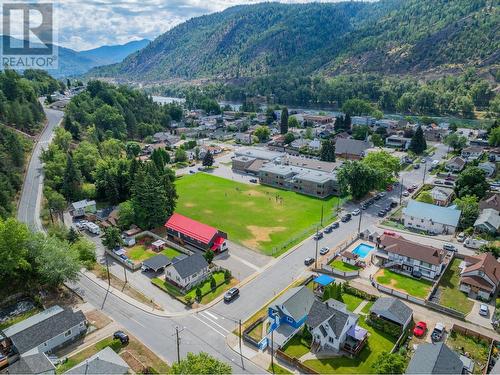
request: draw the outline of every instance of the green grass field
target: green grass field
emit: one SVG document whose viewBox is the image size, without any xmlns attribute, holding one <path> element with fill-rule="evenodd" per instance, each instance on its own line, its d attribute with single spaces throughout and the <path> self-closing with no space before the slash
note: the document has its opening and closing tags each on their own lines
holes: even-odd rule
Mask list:
<svg viewBox="0 0 500 375">
<path fill-rule="evenodd" d="M 143 245 L 137 244 L 132 247 L 126 250 L 129 258 L 137 262 L 141 262 L 154 256 L 160 254 L 167 256 L 170 260 L 177 256 L 181 254 L 178 250 L 168 247 L 162 250 L 161 252 L 157 253 L 152 250 L 148 249 Z"/>
<path fill-rule="evenodd" d="M 335 260 L 330 263 L 330 265 L 331 267 L 341 271 L 349 272 L 351 271 L 355 271 L 360 269 L 360 267 L 346 263 L 341 260 Z"/>
<path fill-rule="evenodd" d="M 474 303 L 468 299 L 465 293 L 459 290 L 460 282 L 460 270 L 459 266 L 462 260 L 456 258 L 452 262 L 441 279 L 439 286 L 440 304 L 454 309 L 466 314 L 470 312 Z"/>
<path fill-rule="evenodd" d="M 432 287 L 432 282 L 422 279 L 417 279 L 394 272 L 387 269 L 381 269 L 375 276 L 375 280 L 380 284 L 387 286 L 394 289 L 399 290 L 416 297 L 422 298 L 426 298 L 430 291 Z"/>
<path fill-rule="evenodd" d="M 324 218 L 332 217 L 333 208 L 337 206 L 339 198 L 334 197 L 324 200 L 314 198 L 292 192 L 259 185 L 248 185 L 203 173 L 198 173 L 193 175 L 183 176 L 176 181 L 177 192 L 179 197 L 176 211 L 182 214 L 215 227 L 228 233 L 229 239 L 252 249 L 259 250 L 268 255 L 277 256 L 315 231 L 314 225 L 320 222 L 322 205 L 324 212 Z"/>
</svg>

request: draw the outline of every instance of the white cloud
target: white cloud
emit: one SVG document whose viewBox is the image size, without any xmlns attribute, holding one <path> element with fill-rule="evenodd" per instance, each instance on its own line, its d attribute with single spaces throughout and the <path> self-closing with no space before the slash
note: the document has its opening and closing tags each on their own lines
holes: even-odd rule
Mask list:
<svg viewBox="0 0 500 375">
<path fill-rule="evenodd" d="M 97 47 L 102 45 L 119 44 L 144 38 L 153 39 L 180 23 L 190 18 L 222 10 L 228 7 L 241 4 L 250 4 L 257 3 L 264 0 L 108 0 L 60 0 L 55 2 L 58 33 L 58 44 L 72 49 L 83 50 Z M 299 3 L 308 2 L 307 0 L 287 0 L 282 3 Z"/>
</svg>

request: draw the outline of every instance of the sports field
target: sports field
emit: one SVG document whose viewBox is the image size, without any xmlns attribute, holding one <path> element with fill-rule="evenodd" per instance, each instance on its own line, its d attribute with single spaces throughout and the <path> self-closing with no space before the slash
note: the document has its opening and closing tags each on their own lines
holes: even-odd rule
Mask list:
<svg viewBox="0 0 500 375">
<path fill-rule="evenodd" d="M 259 250 L 268 255 L 277 256 L 315 231 L 314 225 L 320 222 L 322 205 L 324 214 L 324 224 L 331 220 L 333 208 L 337 206 L 338 198 L 334 197 L 324 200 L 314 198 L 292 192 L 259 185 L 248 185 L 203 173 L 180 177 L 176 182 L 177 192 L 179 196 L 176 211 L 182 214 L 215 227 L 228 233 L 229 239 L 252 249 Z"/>
</svg>

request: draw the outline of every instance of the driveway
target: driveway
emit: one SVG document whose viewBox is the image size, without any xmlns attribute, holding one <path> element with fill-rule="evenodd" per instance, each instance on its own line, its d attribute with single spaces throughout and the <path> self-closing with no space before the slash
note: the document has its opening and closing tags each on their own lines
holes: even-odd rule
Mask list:
<svg viewBox="0 0 500 375">
<path fill-rule="evenodd" d="M 474 304 L 471 312 L 467 315 L 466 320 L 485 327 L 491 329 L 493 328 L 491 322 L 493 314 L 495 310 L 495 307 L 493 303 L 484 302 L 473 300 Z M 485 304 L 489 307 L 489 312 L 487 316 L 481 316 L 479 313 L 479 309 L 481 304 Z"/>
</svg>

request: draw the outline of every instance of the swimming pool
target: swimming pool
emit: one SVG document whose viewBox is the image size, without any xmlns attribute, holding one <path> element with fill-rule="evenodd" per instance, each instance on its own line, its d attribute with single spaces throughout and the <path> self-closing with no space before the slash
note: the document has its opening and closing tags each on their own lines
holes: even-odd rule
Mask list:
<svg viewBox="0 0 500 375">
<path fill-rule="evenodd" d="M 361 258 L 365 258 L 369 253 L 370 251 L 374 249 L 374 247 L 363 243 L 360 243 L 352 252 L 352 253 L 357 255 Z"/>
</svg>

